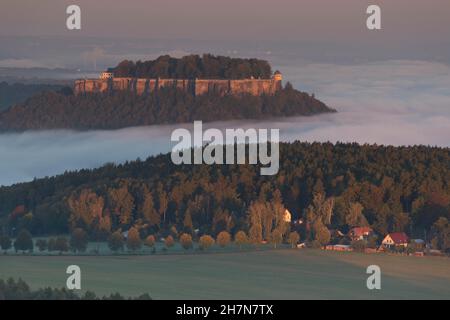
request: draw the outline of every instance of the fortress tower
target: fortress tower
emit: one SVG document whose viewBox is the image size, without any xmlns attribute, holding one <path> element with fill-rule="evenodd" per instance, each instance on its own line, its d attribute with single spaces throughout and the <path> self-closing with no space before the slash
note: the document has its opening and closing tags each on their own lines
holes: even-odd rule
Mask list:
<svg viewBox="0 0 450 320">
<path fill-rule="evenodd" d="M 114 77 L 113 73 L 111 72 L 106 71 L 101 73 L 99 78 L 102 80 L 111 79 Z"/>
<path fill-rule="evenodd" d="M 272 78 L 275 83 L 275 91 L 281 90 L 282 88 L 282 75 L 280 71 L 278 69 L 274 74 Z"/>
</svg>

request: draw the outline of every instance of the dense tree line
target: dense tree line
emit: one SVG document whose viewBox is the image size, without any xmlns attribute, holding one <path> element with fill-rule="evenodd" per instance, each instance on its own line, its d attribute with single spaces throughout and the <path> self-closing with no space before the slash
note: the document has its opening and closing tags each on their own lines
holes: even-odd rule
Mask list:
<svg viewBox="0 0 450 320">
<path fill-rule="evenodd" d="M 7 131 L 11 130 L 15 131 L 68 128 L 81 130 L 86 129 L 114 129 L 123 127 L 186 122 L 191 122 L 195 120 L 211 121 L 237 119 L 261 118 L 302 115 L 311 115 L 324 112 L 333 112 L 326 105 L 307 94 L 297 91 L 288 84 L 284 89 L 271 96 L 253 96 L 249 95 L 235 96 L 221 96 L 217 94 L 207 94 L 195 97 L 191 94 L 174 88 L 163 88 L 148 95 L 137 95 L 130 92 L 116 92 L 109 94 L 100 94 L 74 95 L 52 92 L 41 93 L 29 99 L 23 104 L 18 105 L 0 113 L 0 130 Z"/>
<path fill-rule="evenodd" d="M 79 295 L 73 291 L 68 290 L 64 288 L 59 289 L 47 287 L 36 290 L 32 290 L 26 282 L 21 279 L 17 280 L 10 278 L 5 281 L 0 278 L 0 300 L 125 300 L 128 299 L 118 293 L 116 293 L 106 296 L 99 297 L 94 292 L 88 291 L 82 295 Z M 134 298 L 127 298 L 130 300 L 151 300 L 151 297 L 147 294 L 143 294 Z"/>
<path fill-rule="evenodd" d="M 115 231 L 135 228 L 143 239 L 152 234 L 171 235 L 173 229 L 183 233 L 216 236 L 223 230 L 235 235 L 242 230 L 250 238 L 260 240 L 288 239 L 290 231 L 279 224 L 281 213 L 286 207 L 292 214 L 294 220 L 301 219 L 304 223 L 296 227 L 302 238 L 320 245 L 330 241 L 332 229 L 338 229 L 345 233 L 353 226 L 371 226 L 380 237 L 390 232 L 403 231 L 413 237 L 426 238 L 444 250 L 450 247 L 450 150 L 426 146 L 396 147 L 371 145 L 316 143 L 280 144 L 280 172 L 274 176 L 260 176 L 258 166 L 246 165 L 173 165 L 168 154 L 115 166 L 110 164 L 96 170 L 83 170 L 12 186 L 0 188 L 0 224 L 5 231 L 12 233 L 16 230 L 27 229 L 35 235 L 68 233 L 78 228 L 85 230 L 90 239 L 108 239 Z"/>
<path fill-rule="evenodd" d="M 41 92 L 46 91 L 59 91 L 64 88 L 62 85 L 33 84 L 25 84 L 19 83 L 9 84 L 6 82 L 0 82 L 0 110 L 4 110 L 11 106 L 19 103 L 23 103 L 26 99 Z"/>
<path fill-rule="evenodd" d="M 294 231 L 290 232 L 289 223 L 278 218 L 271 227 L 267 225 L 273 221 L 266 219 L 273 215 L 269 211 L 264 211 L 260 217 L 264 217 L 264 221 L 255 221 L 255 215 L 259 215 L 255 204 L 250 211 L 251 218 L 249 236 L 242 230 L 237 231 L 234 236 L 226 230 L 221 231 L 214 237 L 205 233 L 199 235 L 191 230 L 187 232 L 179 232 L 174 225 L 166 233 L 166 237 L 161 237 L 164 232 L 142 235 L 142 225 L 135 225 L 125 232 L 120 229 L 116 230 L 105 239 L 94 238 L 96 241 L 87 254 L 93 255 L 110 254 L 117 254 L 125 252 L 135 254 L 142 251 L 143 246 L 150 248 L 151 255 L 157 253 L 157 237 L 164 245 L 160 248 L 164 253 L 174 246 L 177 241 L 184 250 L 194 249 L 202 251 L 206 251 L 214 245 L 224 248 L 230 246 L 232 243 L 240 249 L 245 245 L 250 246 L 259 246 L 264 238 L 276 248 L 285 240 L 295 248 L 300 239 L 300 235 Z M 16 254 L 35 254 L 38 250 L 39 254 L 51 254 L 55 253 L 62 255 L 69 252 L 77 254 L 85 254 L 88 248 L 89 238 L 87 233 L 81 228 L 75 228 L 72 232 L 70 240 L 63 236 L 33 239 L 31 234 L 27 229 L 22 229 L 14 241 L 6 234 L 0 234 L 0 247 L 4 255 L 8 255 L 13 246 Z M 98 240 L 105 240 L 110 251 L 100 250 Z M 283 209 L 277 212 L 279 217 L 283 217 L 284 207 L 278 206 Z M 190 227 L 185 225 L 184 230 Z M 272 216 L 276 218 L 277 214 Z M 262 228 L 264 224 L 264 233 Z"/>
<path fill-rule="evenodd" d="M 266 61 L 257 59 L 251 59 L 233 58 L 222 56 L 216 56 L 209 54 L 204 54 L 203 56 L 195 55 L 190 55 L 179 58 L 174 58 L 167 55 L 161 56 L 155 60 L 134 62 L 127 60 L 122 61 L 115 67 L 107 71 L 113 72 L 115 77 L 161 78 L 196 79 L 194 78 L 209 79 L 241 79 L 254 77 L 255 78 L 269 79 L 272 75 L 271 65 Z"/>
</svg>

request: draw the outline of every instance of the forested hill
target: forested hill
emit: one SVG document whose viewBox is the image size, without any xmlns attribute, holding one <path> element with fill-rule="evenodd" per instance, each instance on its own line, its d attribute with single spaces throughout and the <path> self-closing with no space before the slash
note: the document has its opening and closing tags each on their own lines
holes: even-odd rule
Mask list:
<svg viewBox="0 0 450 320">
<path fill-rule="evenodd" d="M 301 229 L 302 238 L 315 239 L 335 228 L 344 232 L 354 226 L 370 226 L 380 235 L 395 231 L 405 231 L 411 236 L 439 237 L 441 245 L 450 244 L 446 236 L 450 230 L 450 149 L 419 146 L 411 147 L 388 147 L 375 145 L 302 143 L 280 145 L 280 172 L 274 176 L 260 176 L 258 167 L 249 165 L 220 166 L 196 165 L 173 166 L 169 154 L 117 166 L 109 165 L 93 170 L 84 170 L 7 187 L 0 188 L 0 230 L 18 230 L 25 228 L 36 234 L 60 234 L 80 226 L 93 238 L 104 238 L 114 231 L 135 226 L 144 234 L 162 233 L 174 228 L 191 232 L 195 229 L 214 234 L 224 230 L 233 232 L 250 229 L 249 215 L 259 212 L 257 208 L 268 208 L 274 205 L 289 208 L 294 219 L 303 218 L 313 229 Z"/>
<path fill-rule="evenodd" d="M 74 129 L 78 130 L 97 129 L 115 129 L 133 126 L 190 122 L 195 120 L 212 121 L 240 119 L 259 119 L 275 117 L 310 115 L 335 111 L 312 96 L 296 90 L 288 83 L 285 87 L 273 95 L 261 96 L 241 95 L 235 96 L 231 95 L 207 94 L 195 97 L 191 94 L 174 88 L 164 88 L 146 95 L 137 95 L 131 92 L 119 92 L 78 95 L 74 95 L 66 90 L 62 92 L 45 92 L 28 99 L 25 103 L 14 106 L 0 113 L 0 131 L 16 131 L 54 129 Z"/>
<path fill-rule="evenodd" d="M 163 78 L 193 79 L 197 78 L 204 79 L 242 79 L 254 77 L 254 78 L 269 79 L 272 75 L 272 70 L 270 65 L 266 60 L 252 59 L 233 58 L 222 56 L 216 56 L 209 54 L 204 54 L 203 56 L 195 55 L 190 55 L 180 58 L 174 58 L 167 55 L 161 56 L 155 60 L 134 62 L 127 60 L 121 62 L 115 67 L 107 70 L 113 72 L 115 77 L 157 78 Z"/>
<path fill-rule="evenodd" d="M 0 82 L 0 111 L 6 109 L 11 106 L 19 103 L 23 103 L 26 99 L 40 92 L 47 91 L 58 91 L 64 88 L 62 85 L 31 84 L 26 84 L 18 83 L 10 84 L 6 82 Z"/>
</svg>

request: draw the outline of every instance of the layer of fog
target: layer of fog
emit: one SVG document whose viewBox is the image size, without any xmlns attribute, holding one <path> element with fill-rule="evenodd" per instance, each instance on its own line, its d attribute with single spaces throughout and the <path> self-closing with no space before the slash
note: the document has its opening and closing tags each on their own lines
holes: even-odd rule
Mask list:
<svg viewBox="0 0 450 320">
<path fill-rule="evenodd" d="M 399 145 L 409 145 L 420 144 L 450 147 L 450 67 L 443 64 L 420 61 L 388 61 L 361 65 L 307 64 L 297 66 L 277 64 L 286 79 L 292 81 L 295 87 L 314 94 L 320 99 L 339 111 L 335 114 L 264 121 L 239 121 L 210 123 L 204 127 L 223 128 L 279 128 L 282 140 L 287 141 L 299 140 L 308 141 L 337 141 Z M 57 174 L 69 170 L 98 167 L 107 162 L 122 162 L 169 151 L 173 145 L 170 141 L 170 133 L 181 125 L 174 126 L 155 126 L 108 131 L 75 132 L 71 131 L 50 131 L 0 135 L 0 184 L 7 185 L 17 182 L 28 181 L 34 178 Z M 182 127 L 191 127 L 191 123 Z"/>
</svg>

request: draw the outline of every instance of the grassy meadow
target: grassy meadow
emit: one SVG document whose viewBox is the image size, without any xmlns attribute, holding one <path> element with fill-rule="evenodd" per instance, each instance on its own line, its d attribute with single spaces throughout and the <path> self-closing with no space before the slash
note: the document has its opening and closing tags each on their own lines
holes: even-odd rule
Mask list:
<svg viewBox="0 0 450 320">
<path fill-rule="evenodd" d="M 99 294 L 118 292 L 126 296 L 133 296 L 147 292 L 155 299 L 450 299 L 450 259 L 446 258 L 391 256 L 380 254 L 369 255 L 365 254 L 332 252 L 308 249 L 303 250 L 280 249 L 245 252 L 230 252 L 203 254 L 182 254 L 127 256 L 24 256 L 18 255 L 0 256 L 0 278 L 21 277 L 34 288 L 47 286 L 58 287 L 65 286 L 67 266 L 74 264 L 80 266 L 82 271 L 82 289 L 94 291 Z M 370 291 L 366 287 L 366 267 L 373 264 L 380 266 L 382 273 L 382 289 Z"/>
</svg>

